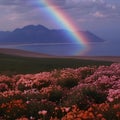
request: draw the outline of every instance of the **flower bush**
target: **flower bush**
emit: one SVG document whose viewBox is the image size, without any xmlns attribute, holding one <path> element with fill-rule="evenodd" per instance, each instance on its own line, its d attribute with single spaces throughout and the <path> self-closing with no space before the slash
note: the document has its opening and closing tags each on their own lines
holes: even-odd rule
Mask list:
<svg viewBox="0 0 120 120">
<path fill-rule="evenodd" d="M 61 86 L 62 87 L 71 88 L 77 85 L 78 85 L 78 80 L 71 77 L 72 78 L 68 77 L 70 78 L 59 79 L 57 82 L 57 84 Z"/>
<path fill-rule="evenodd" d="M 59 88 L 55 87 L 57 88 L 52 88 L 52 89 L 49 93 L 49 100 L 55 102 L 60 101 L 61 98 L 62 100 L 63 92 L 61 88 Z"/>
<path fill-rule="evenodd" d="M 82 110 L 80 109 L 76 106 L 72 106 L 72 110 L 65 115 L 62 119 L 63 120 L 119 120 L 120 116 L 120 111 L 119 113 L 120 108 L 120 104 L 113 104 L 115 105 L 107 103 L 103 103 L 101 104 L 93 104 L 86 110 Z"/>
<path fill-rule="evenodd" d="M 13 119 L 20 120 L 60 120 L 58 119 L 65 120 L 119 120 L 120 118 L 120 63 L 115 63 L 108 66 L 103 66 L 95 67 L 97 66 L 89 67 L 91 66 L 86 67 L 82 67 L 74 69 L 72 68 L 66 68 L 59 70 L 54 70 L 50 72 L 43 72 L 35 74 L 28 74 L 24 75 L 22 74 L 8 76 L 4 75 L 0 75 L 0 119 L 7 120 Z"/>
</svg>

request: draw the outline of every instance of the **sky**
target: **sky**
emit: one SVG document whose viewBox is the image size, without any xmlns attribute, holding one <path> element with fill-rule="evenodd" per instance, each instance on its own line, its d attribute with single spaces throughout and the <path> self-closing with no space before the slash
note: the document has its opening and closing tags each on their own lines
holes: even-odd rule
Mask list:
<svg viewBox="0 0 120 120">
<path fill-rule="evenodd" d="M 65 14 L 69 16 L 77 26 L 78 29 L 92 32 L 102 38 L 108 41 L 112 41 L 110 45 L 114 45 L 115 52 L 119 51 L 120 50 L 118 45 L 120 44 L 120 0 L 48 0 L 50 1 L 57 7 L 62 10 Z M 51 18 L 49 14 L 47 14 L 46 10 L 49 6 L 42 5 L 44 0 L 0 0 L 0 31 L 12 31 L 17 28 L 21 28 L 27 25 L 31 24 L 36 25 L 40 24 L 45 26 L 49 28 L 50 29 L 66 29 L 61 27 L 59 24 L 54 24 L 57 23 L 55 18 L 55 20 Z M 117 44 L 117 50 L 116 48 L 115 44 L 116 46 Z M 109 48 L 110 50 L 110 46 L 109 45 Z"/>
<path fill-rule="evenodd" d="M 120 31 L 120 5 L 120 0 L 49 0 L 51 1 L 58 7 L 64 11 L 65 13 L 66 14 L 70 16 L 73 20 L 79 27 L 82 30 L 90 30 L 98 32 L 104 31 L 108 31 L 109 30 L 110 32 L 115 31 Z M 48 7 L 41 4 L 43 3 L 41 2 L 45 0 L 0 0 L 0 32 L 1 30 L 5 31 L 9 30 L 13 30 L 16 28 L 22 27 L 26 25 L 33 24 L 40 24 L 44 25 L 49 28 L 60 28 L 60 26 L 53 23 L 56 22 L 52 19 L 50 19 L 49 15 L 46 14 L 45 9 Z"/>
</svg>

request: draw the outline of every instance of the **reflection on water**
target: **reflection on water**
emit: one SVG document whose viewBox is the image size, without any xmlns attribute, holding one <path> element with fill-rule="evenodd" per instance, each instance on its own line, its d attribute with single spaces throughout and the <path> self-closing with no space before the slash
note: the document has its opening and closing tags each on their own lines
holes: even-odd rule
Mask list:
<svg viewBox="0 0 120 120">
<path fill-rule="evenodd" d="M 0 48 L 15 48 L 25 50 L 41 53 L 45 53 L 55 55 L 77 55 L 75 54 L 80 52 L 83 48 L 83 47 L 77 44 L 39 44 L 35 43 L 37 44 L 27 44 L 21 45 L 23 44 L 19 45 L 0 45 Z M 116 42 L 106 42 L 102 43 L 90 43 L 90 47 L 91 49 L 84 55 L 94 55 L 101 56 L 99 55 L 104 56 L 120 56 L 120 46 L 119 48 L 120 43 Z"/>
<path fill-rule="evenodd" d="M 75 54 L 80 52 L 78 51 L 82 51 L 83 47 L 79 45 L 75 44 L 57 44 L 55 45 L 34 45 L 24 46 L 20 46 L 18 47 L 19 49 L 28 50 L 36 52 L 45 53 L 53 55 L 58 55 L 62 56 L 67 55 L 75 55 Z"/>
</svg>

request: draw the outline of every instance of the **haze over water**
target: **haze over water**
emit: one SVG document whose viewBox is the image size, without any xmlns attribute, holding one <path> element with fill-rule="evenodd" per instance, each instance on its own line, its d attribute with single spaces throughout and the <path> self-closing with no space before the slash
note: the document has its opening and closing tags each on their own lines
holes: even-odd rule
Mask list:
<svg viewBox="0 0 120 120">
<path fill-rule="evenodd" d="M 70 53 L 72 52 L 69 51 L 73 50 L 73 52 L 79 50 L 79 45 L 75 44 L 50 44 L 52 45 L 48 44 L 40 45 L 41 44 L 36 45 L 32 45 L 32 44 L 30 45 L 7 45 L 9 46 L 4 45 L 0 45 L 1 48 L 13 48 L 25 50 L 30 51 L 41 53 L 44 53 L 52 55 L 58 55 L 62 56 L 66 55 L 70 56 L 68 55 L 75 55 Z M 119 48 L 120 42 L 116 41 L 113 42 L 113 41 L 108 42 L 106 41 L 102 43 L 90 43 L 91 48 L 92 49 L 85 54 L 85 55 L 94 56 L 120 56 Z"/>
</svg>

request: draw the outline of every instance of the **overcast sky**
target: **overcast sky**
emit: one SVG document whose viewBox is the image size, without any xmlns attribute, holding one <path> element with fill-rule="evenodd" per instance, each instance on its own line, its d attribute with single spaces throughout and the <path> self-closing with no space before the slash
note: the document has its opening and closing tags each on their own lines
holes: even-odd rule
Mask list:
<svg viewBox="0 0 120 120">
<path fill-rule="evenodd" d="M 103 34 L 102 31 L 108 33 L 114 32 L 119 34 L 120 30 L 120 0 L 48 0 L 51 1 L 60 9 L 61 9 L 73 19 L 75 23 L 79 26 L 80 29 L 84 30 L 88 30 L 98 33 L 96 32 Z M 45 1 L 43 0 L 0 0 L 0 31 L 14 30 L 16 28 L 20 28 L 26 25 L 33 24 L 38 25 L 36 24 L 40 24 L 44 25 L 49 28 L 60 28 L 60 26 L 55 24 L 55 20 L 50 18 L 50 17 L 45 11 L 47 7 L 48 6 L 44 6 L 41 1 Z"/>
</svg>

